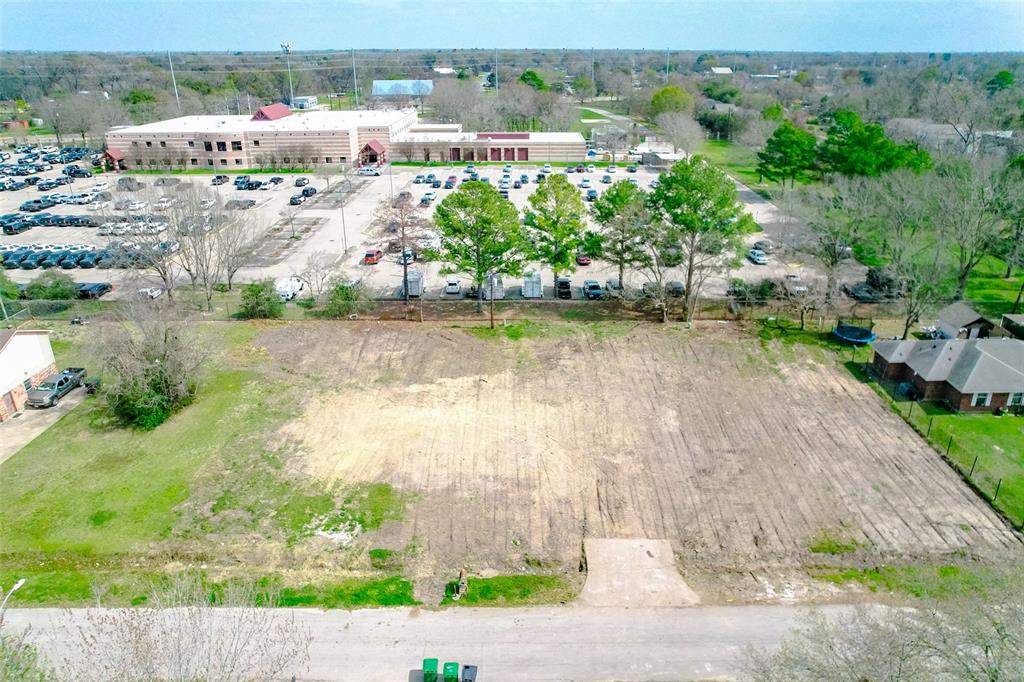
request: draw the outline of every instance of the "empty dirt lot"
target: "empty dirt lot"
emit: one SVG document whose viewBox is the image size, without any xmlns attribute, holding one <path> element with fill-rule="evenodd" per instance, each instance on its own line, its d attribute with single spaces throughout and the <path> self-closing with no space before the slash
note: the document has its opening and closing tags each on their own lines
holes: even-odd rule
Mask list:
<svg viewBox="0 0 1024 682">
<path fill-rule="evenodd" d="M 482 338 L 463 329 L 403 323 L 361 323 L 357 325 L 295 324 L 266 330 L 255 340 L 289 371 L 326 380 L 283 434 L 298 445 L 307 474 L 326 481 L 385 481 L 414 496 L 403 522 L 382 526 L 373 542 L 398 548 L 413 543 L 423 549 L 413 570 L 420 578 L 464 564 L 475 570 L 512 571 L 528 557 L 565 568 L 577 566 L 584 538 L 667 538 L 684 564 L 735 568 L 805 562 L 810 544 L 824 533 L 861 544 L 861 553 L 885 560 L 927 558 L 958 550 L 987 557 L 1021 552 L 1022 542 L 880 399 L 820 349 L 774 349 L 728 325 L 711 325 L 690 331 L 653 325 L 621 326 L 553 325 L 531 339 Z"/>
</svg>

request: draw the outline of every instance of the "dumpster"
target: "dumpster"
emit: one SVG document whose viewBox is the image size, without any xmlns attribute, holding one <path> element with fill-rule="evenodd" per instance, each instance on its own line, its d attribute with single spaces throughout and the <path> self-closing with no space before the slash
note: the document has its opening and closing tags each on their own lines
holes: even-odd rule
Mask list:
<svg viewBox="0 0 1024 682">
<path fill-rule="evenodd" d="M 477 678 L 477 666 L 468 664 L 463 666 L 461 682 L 476 682 Z"/>
<path fill-rule="evenodd" d="M 437 682 L 438 659 L 434 658 L 428 658 L 423 660 L 423 664 L 422 668 L 423 674 L 423 682 Z"/>
<path fill-rule="evenodd" d="M 456 662 L 445 662 L 443 666 L 443 682 L 460 682 L 459 677 L 459 664 Z"/>
<path fill-rule="evenodd" d="M 524 277 L 522 291 L 522 297 L 526 299 L 536 299 L 543 298 L 543 290 L 540 272 L 529 270 Z"/>
</svg>

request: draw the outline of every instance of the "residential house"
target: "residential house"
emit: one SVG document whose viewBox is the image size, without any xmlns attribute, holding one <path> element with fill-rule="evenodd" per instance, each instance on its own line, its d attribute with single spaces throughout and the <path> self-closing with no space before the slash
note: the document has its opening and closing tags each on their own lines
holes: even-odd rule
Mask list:
<svg viewBox="0 0 1024 682">
<path fill-rule="evenodd" d="M 957 301 L 944 308 L 939 312 L 936 327 L 936 333 L 939 338 L 946 339 L 963 339 L 986 338 L 990 335 L 995 325 L 962 301 Z"/>
<path fill-rule="evenodd" d="M 23 410 L 27 397 L 27 391 L 51 374 L 57 372 L 48 332 L 43 330 L 24 330 L 0 329 L 0 423 Z"/>
<path fill-rule="evenodd" d="M 882 340 L 874 343 L 873 368 L 880 377 L 893 381 L 910 383 L 919 399 L 944 402 L 956 411 L 985 411 L 1003 407 L 1024 408 L 1024 341 L 1007 338 L 969 339 L 899 340 Z"/>
</svg>

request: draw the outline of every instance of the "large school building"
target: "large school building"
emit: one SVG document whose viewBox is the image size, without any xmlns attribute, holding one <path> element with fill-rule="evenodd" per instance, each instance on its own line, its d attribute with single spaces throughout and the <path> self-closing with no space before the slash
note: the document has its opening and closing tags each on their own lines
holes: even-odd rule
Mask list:
<svg viewBox="0 0 1024 682">
<path fill-rule="evenodd" d="M 583 161 L 587 150 L 583 136 L 574 132 L 463 132 L 460 125 L 420 123 L 415 109 L 293 112 L 281 103 L 261 107 L 253 116 L 213 115 L 186 116 L 148 124 L 112 128 L 106 135 L 108 154 L 124 170 L 167 168 L 219 169 L 272 168 L 291 166 L 339 165 L 356 166 L 394 161 Z"/>
</svg>

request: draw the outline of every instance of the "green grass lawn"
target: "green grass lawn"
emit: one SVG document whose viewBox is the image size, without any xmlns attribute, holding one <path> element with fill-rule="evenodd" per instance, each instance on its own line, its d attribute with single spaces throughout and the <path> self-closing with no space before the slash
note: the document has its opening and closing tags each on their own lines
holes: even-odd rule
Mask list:
<svg viewBox="0 0 1024 682">
<path fill-rule="evenodd" d="M 1022 283 L 1024 283 L 1024 270 L 1018 269 L 1010 279 L 1005 278 L 1005 263 L 997 258 L 989 256 L 984 258 L 974 270 L 969 278 L 964 298 L 978 311 L 992 317 L 997 321 L 1001 315 L 1012 311 L 1012 307 Z"/>
<path fill-rule="evenodd" d="M 833 570 L 811 568 L 810 573 L 819 579 L 839 585 L 859 583 L 873 592 L 886 592 L 920 598 L 935 599 L 945 599 L 968 595 L 975 596 L 981 591 L 995 589 L 1005 577 L 984 568 L 969 568 L 953 565 L 922 565 L 918 566 L 886 566 L 864 569 Z"/>
<path fill-rule="evenodd" d="M 441 605 L 476 606 L 519 606 L 565 602 L 574 597 L 574 591 L 571 585 L 561 577 L 545 575 L 512 575 L 487 578 L 468 578 L 468 591 L 457 600 L 452 599 L 456 585 L 455 581 L 447 586 L 445 598 Z"/>
<path fill-rule="evenodd" d="M 580 111 L 579 119 L 590 119 L 609 120 L 606 116 L 590 109 L 584 108 L 580 108 L 579 113 Z"/>
<path fill-rule="evenodd" d="M 699 153 L 704 156 L 712 163 L 759 193 L 769 192 L 778 185 L 772 183 L 762 182 L 756 170 L 757 160 L 755 152 L 749 148 L 729 141 L 711 140 L 706 140 Z"/>
</svg>

